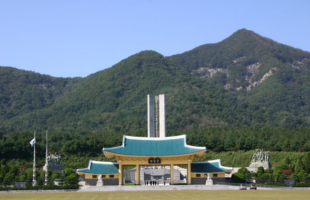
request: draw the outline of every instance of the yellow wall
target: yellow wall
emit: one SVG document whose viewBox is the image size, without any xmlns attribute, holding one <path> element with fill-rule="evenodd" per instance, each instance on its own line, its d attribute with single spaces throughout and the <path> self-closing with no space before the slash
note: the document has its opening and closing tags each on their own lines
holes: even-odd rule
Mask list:
<svg viewBox="0 0 310 200">
<path fill-rule="evenodd" d="M 81 174 L 79 172 L 79 175 L 84 175 L 85 174 L 85 179 L 98 179 L 100 175 L 105 175 L 105 178 L 102 179 L 108 179 L 111 177 L 108 175 L 114 175 L 114 178 L 119 178 L 119 174 L 91 174 L 85 173 Z M 94 178 L 91 176 L 96 175 L 97 175 L 97 178 Z"/>
<path fill-rule="evenodd" d="M 210 173 L 211 178 L 225 178 L 225 172 L 220 172 L 218 173 Z M 205 175 L 206 174 L 208 173 L 191 173 L 191 177 L 194 178 L 206 178 Z M 196 174 L 200 174 L 200 177 L 196 177 Z M 217 174 L 217 177 L 214 177 L 214 174 Z"/>
</svg>

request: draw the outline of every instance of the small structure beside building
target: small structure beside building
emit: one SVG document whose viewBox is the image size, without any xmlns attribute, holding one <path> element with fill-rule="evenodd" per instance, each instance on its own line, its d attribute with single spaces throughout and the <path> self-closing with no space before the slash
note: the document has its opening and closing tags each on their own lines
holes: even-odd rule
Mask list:
<svg viewBox="0 0 310 200">
<path fill-rule="evenodd" d="M 221 163 L 220 158 L 216 160 L 198 162 L 194 162 L 191 164 L 192 174 L 192 180 L 193 184 L 207 184 L 207 180 L 209 185 L 210 183 L 211 185 L 212 178 L 213 179 L 219 182 L 225 182 L 226 176 L 226 174 L 228 174 L 232 172 L 233 168 L 231 167 L 226 167 L 221 165 Z"/>
<path fill-rule="evenodd" d="M 80 175 L 85 175 L 85 185 L 89 185 L 96 186 L 99 178 L 99 185 L 102 180 L 102 185 L 118 185 L 119 175 L 119 164 L 114 162 L 110 162 L 94 161 L 90 160 L 87 168 L 81 169 L 77 169 L 77 173 Z"/>
</svg>

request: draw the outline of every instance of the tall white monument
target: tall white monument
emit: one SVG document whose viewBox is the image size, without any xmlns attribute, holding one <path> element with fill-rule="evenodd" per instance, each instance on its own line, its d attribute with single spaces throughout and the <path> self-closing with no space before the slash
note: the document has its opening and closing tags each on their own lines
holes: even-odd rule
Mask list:
<svg viewBox="0 0 310 200">
<path fill-rule="evenodd" d="M 166 119 L 165 100 L 165 94 L 162 94 L 158 96 L 150 95 L 151 94 L 147 95 L 148 115 L 148 137 L 166 137 Z"/>
</svg>

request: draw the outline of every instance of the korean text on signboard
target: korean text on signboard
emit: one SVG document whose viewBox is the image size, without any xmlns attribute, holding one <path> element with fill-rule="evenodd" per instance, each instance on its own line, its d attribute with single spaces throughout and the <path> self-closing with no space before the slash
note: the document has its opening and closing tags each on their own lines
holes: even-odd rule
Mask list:
<svg viewBox="0 0 310 200">
<path fill-rule="evenodd" d="M 157 164 L 161 163 L 161 159 L 159 158 L 150 158 L 149 160 L 149 164 Z"/>
</svg>

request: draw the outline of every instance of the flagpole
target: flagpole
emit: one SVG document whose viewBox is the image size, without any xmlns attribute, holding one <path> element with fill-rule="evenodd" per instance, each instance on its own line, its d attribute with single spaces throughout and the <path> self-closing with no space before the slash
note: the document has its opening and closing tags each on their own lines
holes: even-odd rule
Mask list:
<svg viewBox="0 0 310 200">
<path fill-rule="evenodd" d="M 48 131 L 46 131 L 46 165 L 45 180 L 45 185 L 47 185 L 48 179 L 48 159 L 47 161 L 48 153 Z"/>
<path fill-rule="evenodd" d="M 35 161 L 35 143 L 37 142 L 34 142 L 34 152 L 33 167 L 33 181 L 32 185 L 35 186 L 36 186 L 36 176 Z M 34 132 L 34 140 L 35 138 L 35 130 Z"/>
</svg>

